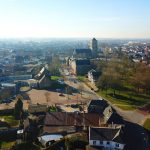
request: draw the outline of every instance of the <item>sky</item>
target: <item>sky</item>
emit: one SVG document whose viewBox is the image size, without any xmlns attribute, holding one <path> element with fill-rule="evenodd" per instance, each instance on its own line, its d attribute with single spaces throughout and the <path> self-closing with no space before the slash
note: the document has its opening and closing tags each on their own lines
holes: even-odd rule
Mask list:
<svg viewBox="0 0 150 150">
<path fill-rule="evenodd" d="M 45 38 L 81 38 L 88 38 L 92 37 L 101 38 L 150 38 L 150 0 L 0 0 L 0 38 L 26 38 L 30 37 Z"/>
</svg>

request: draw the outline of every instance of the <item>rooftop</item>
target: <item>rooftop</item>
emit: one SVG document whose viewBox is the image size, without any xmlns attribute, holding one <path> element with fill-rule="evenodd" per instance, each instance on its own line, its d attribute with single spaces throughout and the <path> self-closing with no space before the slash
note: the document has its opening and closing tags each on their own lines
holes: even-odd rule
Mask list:
<svg viewBox="0 0 150 150">
<path fill-rule="evenodd" d="M 46 115 L 45 122 L 44 124 L 48 126 L 56 125 L 63 126 L 99 126 L 100 116 L 97 114 L 85 113 L 69 112 L 54 112 L 52 113 L 47 113 Z"/>
<path fill-rule="evenodd" d="M 90 137 L 90 139 L 94 140 L 107 141 L 113 141 L 117 142 L 122 143 L 121 136 L 120 138 L 121 134 L 121 126 L 117 126 L 119 127 L 90 127 L 89 131 Z"/>
</svg>

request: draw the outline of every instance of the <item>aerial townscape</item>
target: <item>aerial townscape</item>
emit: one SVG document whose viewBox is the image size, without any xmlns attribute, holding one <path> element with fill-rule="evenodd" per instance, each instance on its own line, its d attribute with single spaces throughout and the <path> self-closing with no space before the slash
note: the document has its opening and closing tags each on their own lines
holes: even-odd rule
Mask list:
<svg viewBox="0 0 150 150">
<path fill-rule="evenodd" d="M 143 2 L 137 0 L 137 4 L 128 0 L 123 2 L 116 0 L 107 2 L 100 0 L 83 0 L 82 2 L 78 0 L 70 2 L 70 0 L 57 1 L 29 1 L 7 0 L 4 2 L 0 1 L 0 16 L 1 20 L 0 31 L 0 150 L 150 150 L 150 34 L 148 17 L 150 13 L 149 8 L 150 2 L 143 0 Z"/>
<path fill-rule="evenodd" d="M 52 50 L 53 41 L 38 41 L 38 49 L 34 50 L 37 43 L 33 41 L 13 41 L 9 42 L 1 41 L 0 76 L 1 87 L 0 94 L 0 137 L 1 141 L 8 142 L 12 149 L 43 149 L 47 150 L 56 149 L 97 149 L 115 149 L 119 150 L 130 149 L 140 150 L 143 148 L 148 149 L 149 145 L 149 132 L 146 123 L 149 123 L 150 109 L 149 99 L 150 85 L 150 70 L 149 66 L 150 62 L 150 44 L 148 43 L 130 41 L 124 44 L 120 43 L 110 44 L 111 41 L 99 40 L 94 38 L 87 40 L 84 46 L 78 48 L 76 41 L 72 41 L 71 45 L 77 45 L 73 50 L 66 50 L 68 45 L 60 50 Z M 69 42 L 64 40 L 64 45 Z"/>
</svg>

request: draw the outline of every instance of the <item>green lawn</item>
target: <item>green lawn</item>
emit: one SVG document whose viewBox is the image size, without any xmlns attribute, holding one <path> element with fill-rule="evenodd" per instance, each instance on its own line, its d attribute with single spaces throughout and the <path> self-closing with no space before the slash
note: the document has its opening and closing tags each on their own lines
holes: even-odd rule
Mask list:
<svg viewBox="0 0 150 150">
<path fill-rule="evenodd" d="M 56 80 L 62 79 L 62 77 L 58 76 L 51 76 L 51 80 L 57 81 Z"/>
<path fill-rule="evenodd" d="M 150 131 L 150 119 L 147 119 L 144 124 L 144 128 Z"/>
<path fill-rule="evenodd" d="M 57 108 L 58 107 L 52 106 L 49 107 L 49 112 L 57 112 L 58 111 Z"/>
<path fill-rule="evenodd" d="M 16 142 L 4 142 L 0 141 L 0 149 L 11 149 L 12 147 L 13 146 L 14 146 Z"/>
<path fill-rule="evenodd" d="M 122 109 L 127 110 L 132 110 L 138 107 L 148 103 L 150 102 L 150 95 L 143 94 L 139 94 L 131 93 L 130 91 L 126 91 L 116 92 L 116 94 L 117 95 L 113 96 L 113 90 L 109 89 L 107 92 L 107 96 L 106 93 L 106 91 L 102 91 L 98 92 L 99 95 L 108 100 L 115 105 Z"/>
<path fill-rule="evenodd" d="M 14 116 L 0 116 L 0 120 L 4 120 L 6 122 L 12 127 L 18 126 L 19 125 L 19 121 L 17 120 L 15 120 Z"/>
<path fill-rule="evenodd" d="M 80 81 L 84 82 L 85 80 L 85 76 L 77 76 L 77 79 Z"/>
</svg>

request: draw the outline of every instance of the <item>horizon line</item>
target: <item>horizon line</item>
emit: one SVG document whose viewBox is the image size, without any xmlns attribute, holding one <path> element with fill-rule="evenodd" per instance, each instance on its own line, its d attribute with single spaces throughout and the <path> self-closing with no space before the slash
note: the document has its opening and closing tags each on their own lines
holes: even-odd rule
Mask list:
<svg viewBox="0 0 150 150">
<path fill-rule="evenodd" d="M 150 36 L 149 38 L 145 37 L 146 38 L 142 37 L 141 38 L 139 37 L 96 37 L 93 36 L 89 37 L 0 37 L 0 41 L 2 39 L 90 39 L 94 38 L 99 39 L 116 39 L 120 40 L 118 39 L 125 40 L 127 39 L 134 40 L 134 39 L 141 40 L 139 39 L 144 40 L 150 40 Z"/>
</svg>

